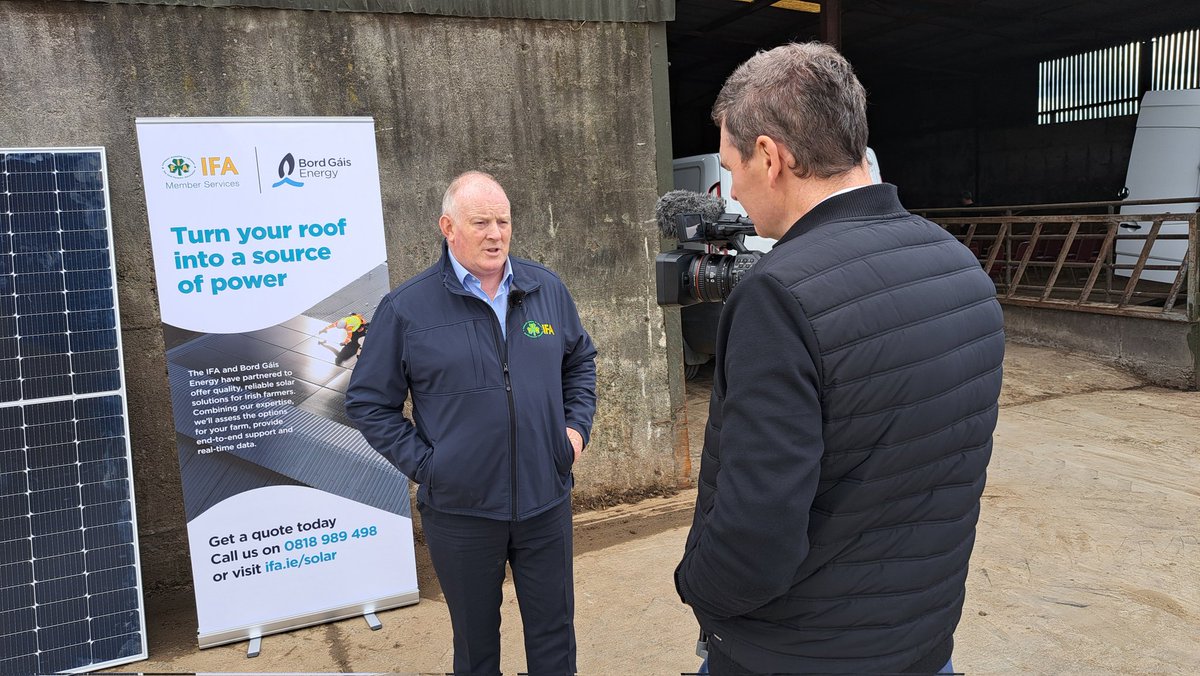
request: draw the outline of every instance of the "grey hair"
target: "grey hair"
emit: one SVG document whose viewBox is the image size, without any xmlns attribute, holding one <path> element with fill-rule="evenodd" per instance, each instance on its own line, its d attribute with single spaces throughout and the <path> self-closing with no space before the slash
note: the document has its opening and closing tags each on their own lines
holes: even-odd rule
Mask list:
<svg viewBox="0 0 1200 676">
<path fill-rule="evenodd" d="M 766 135 L 787 149 L 795 159 L 795 165 L 790 168 L 796 176 L 827 178 L 849 171 L 863 161 L 867 145 L 866 93 L 847 60 L 834 47 L 818 42 L 785 44 L 768 51 L 761 51 L 737 68 L 726 81 L 713 107 L 712 118 L 726 133 L 744 161 L 752 155 L 758 135 Z"/>
<path fill-rule="evenodd" d="M 462 173 L 455 177 L 451 182 L 444 193 L 442 203 L 442 215 L 450 216 L 455 206 L 455 199 L 465 184 L 473 179 L 482 178 L 490 181 L 502 189 L 498 180 L 492 175 L 482 171 L 475 170 L 471 170 Z"/>
</svg>

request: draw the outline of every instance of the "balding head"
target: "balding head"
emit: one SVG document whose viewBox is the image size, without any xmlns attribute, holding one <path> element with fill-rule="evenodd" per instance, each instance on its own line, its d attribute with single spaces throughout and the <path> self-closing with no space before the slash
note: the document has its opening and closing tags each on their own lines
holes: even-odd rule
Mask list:
<svg viewBox="0 0 1200 676">
<path fill-rule="evenodd" d="M 494 189 L 504 194 L 503 188 L 494 176 L 485 172 L 473 170 L 462 173 L 453 179 L 444 193 L 442 203 L 442 215 L 447 216 L 451 215 L 461 194 L 466 191 L 472 191 Z"/>
<path fill-rule="evenodd" d="M 508 258 L 512 224 L 509 201 L 503 189 L 495 178 L 483 172 L 471 171 L 457 176 L 447 188 L 443 200 L 443 212 L 439 220 L 439 227 L 455 260 L 479 280 L 489 296 L 493 295 L 501 280 Z"/>
</svg>

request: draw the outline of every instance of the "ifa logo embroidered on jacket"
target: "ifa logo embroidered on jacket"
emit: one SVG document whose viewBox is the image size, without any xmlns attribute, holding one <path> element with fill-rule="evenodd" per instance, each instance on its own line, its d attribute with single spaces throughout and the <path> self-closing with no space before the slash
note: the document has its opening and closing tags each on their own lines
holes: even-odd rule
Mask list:
<svg viewBox="0 0 1200 676">
<path fill-rule="evenodd" d="M 536 339 L 546 335 L 555 335 L 554 329 L 552 325 L 548 323 L 541 323 L 534 321 L 526 321 L 522 327 L 522 331 L 525 336 L 532 339 Z"/>
</svg>

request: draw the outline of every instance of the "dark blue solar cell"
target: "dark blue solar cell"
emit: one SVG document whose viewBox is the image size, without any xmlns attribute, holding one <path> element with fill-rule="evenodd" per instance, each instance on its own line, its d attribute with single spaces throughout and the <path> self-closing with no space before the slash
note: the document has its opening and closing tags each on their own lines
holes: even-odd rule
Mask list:
<svg viewBox="0 0 1200 676">
<path fill-rule="evenodd" d="M 70 336 L 71 351 L 80 352 L 101 350 L 117 348 L 117 335 L 115 329 L 105 331 L 96 331 L 73 333 Z"/>
<path fill-rule="evenodd" d="M 123 501 L 83 507 L 83 522 L 86 527 L 93 527 L 123 521 L 128 521 L 132 519 L 132 510 L 129 501 Z"/>
<path fill-rule="evenodd" d="M 40 425 L 70 421 L 74 416 L 75 405 L 70 401 L 62 401 L 26 405 L 24 419 L 26 425 Z"/>
<path fill-rule="evenodd" d="M 0 518 L 8 518 L 17 516 L 30 514 L 29 494 L 23 493 L 19 494 L 0 496 Z M 2 451 L 0 455 L 7 455 L 12 453 L 12 451 Z M 3 575 L 0 575 L 0 580 L 4 579 Z"/>
<path fill-rule="evenodd" d="M 102 171 L 101 154 L 95 151 L 84 151 L 80 152 L 57 152 L 54 156 L 54 168 L 61 172 L 95 172 Z"/>
<path fill-rule="evenodd" d="M 52 212 L 46 213 L 18 213 L 14 212 L 10 219 L 10 227 L 13 234 L 56 231 L 60 229 L 58 214 Z"/>
<path fill-rule="evenodd" d="M 33 601 L 33 585 L 21 585 L 2 588 L 0 588 L 0 612 L 5 612 L 32 605 Z"/>
<path fill-rule="evenodd" d="M 107 270 L 110 266 L 109 254 L 107 250 L 83 250 L 65 252 L 62 257 L 64 269 L 69 270 L 94 270 L 103 269 Z"/>
<path fill-rule="evenodd" d="M 38 633 L 38 640 L 39 648 L 43 651 L 52 651 L 70 646 L 78 646 L 87 642 L 88 638 L 88 622 L 85 618 L 77 621 L 40 629 Z M 85 592 L 76 594 L 80 587 L 80 582 L 66 582 L 76 578 L 69 578 L 65 580 L 57 580 L 44 584 L 52 585 L 55 589 L 45 592 L 46 596 L 52 591 L 57 592 L 61 589 L 63 593 L 72 596 L 82 596 Z M 39 583 L 36 593 L 40 603 L 44 594 Z M 68 595 L 61 598 L 69 598 Z"/>
<path fill-rule="evenodd" d="M 18 427 L 24 424 L 25 416 L 22 408 L 16 406 L 12 407 L 0 408 L 0 428 L 7 428 Z"/>
<path fill-rule="evenodd" d="M 19 430 L 5 430 L 4 445 L 0 447 L 0 475 L 12 472 L 24 471 L 25 465 L 23 434 Z M 16 444 L 12 444 L 18 437 L 7 436 L 8 433 L 15 433 L 19 436 L 20 442 Z"/>
<path fill-rule="evenodd" d="M 139 656 L 142 652 L 142 640 L 139 627 L 138 632 L 115 637 L 97 640 L 91 645 L 93 661 L 108 660 Z"/>
<path fill-rule="evenodd" d="M 57 251 L 45 251 L 36 253 L 18 254 L 13 255 L 14 262 L 13 267 L 17 275 L 32 273 L 61 272 L 64 268 L 64 253 Z"/>
<path fill-rule="evenodd" d="M 0 193 L 6 192 L 7 188 L 8 175 L 4 170 L 4 154 L 0 153 Z"/>
<path fill-rule="evenodd" d="M 10 655 L 18 655 L 26 653 L 34 653 L 37 649 L 37 644 L 36 633 L 32 631 L 4 635 L 4 652 L 0 654 L 6 657 Z M 25 672 L 9 671 L 3 672 L 6 674 L 17 674 L 24 673 L 31 674 L 42 673 L 37 669 Z M 25 587 L 15 587 L 12 589 L 23 590 Z M 1 591 L 0 595 L 4 595 Z M 4 608 L 0 605 L 0 609 Z"/>
<path fill-rule="evenodd" d="M 17 493 L 17 495 L 12 495 L 0 496 L 0 519 L 11 519 L 15 516 L 24 516 L 29 515 L 29 493 Z M 0 572 L 0 585 L 4 584 L 5 575 Z M 0 562 L 4 562 L 1 557 Z"/>
<path fill-rule="evenodd" d="M 12 359 L 19 356 L 18 343 L 17 339 L 8 337 L 0 338 L 0 360 Z"/>
<path fill-rule="evenodd" d="M 9 402 L 19 400 L 22 394 L 19 381 L 11 380 L 13 381 L 0 381 L 0 402 Z"/>
<path fill-rule="evenodd" d="M 113 481 L 99 482 L 82 486 L 82 499 L 89 504 L 127 499 L 130 497 L 128 482 L 123 480 L 111 480 Z M 82 450 L 84 445 L 81 444 L 81 459 L 85 459 Z"/>
<path fill-rule="evenodd" d="M 124 478 L 128 476 L 128 464 L 123 458 L 82 463 L 79 467 L 80 482 L 86 484 Z"/>
<path fill-rule="evenodd" d="M 28 561 L 20 561 L 18 562 L 5 565 L 0 565 L 0 583 L 6 586 L 22 585 L 32 583 L 34 578 L 33 567 L 32 563 Z M 0 624 L 7 631 L 7 626 Z"/>
<path fill-rule="evenodd" d="M 88 291 L 71 291 L 66 293 L 67 303 L 67 309 L 74 311 L 113 308 L 113 294 L 111 288 L 105 288 Z"/>
<path fill-rule="evenodd" d="M 111 460 L 117 457 L 125 457 L 125 437 L 110 437 L 87 442 L 79 442 L 79 462 L 85 462 L 91 460 Z"/>
<path fill-rule="evenodd" d="M 112 329 L 116 327 L 116 312 L 111 309 L 75 312 L 68 314 L 68 328 L 73 332 L 95 331 L 99 330 Z"/>
<path fill-rule="evenodd" d="M 84 529 L 84 541 L 88 549 L 109 546 L 115 542 L 132 542 L 134 535 L 132 522 L 124 522 Z"/>
<path fill-rule="evenodd" d="M 8 183 L 8 191 L 12 193 L 54 193 L 57 187 L 55 174 L 48 172 L 31 173 L 19 173 L 10 175 Z"/>
<path fill-rule="evenodd" d="M 81 441 L 123 436 L 124 432 L 124 424 L 123 417 L 95 418 L 80 420 L 76 423 L 77 438 Z"/>
<path fill-rule="evenodd" d="M 122 399 L 118 396 L 108 396 L 106 397 L 96 397 L 77 400 L 75 404 L 75 417 L 80 420 L 94 418 L 99 418 L 123 415 Z"/>
<path fill-rule="evenodd" d="M 60 533 L 33 539 L 33 555 L 38 558 L 45 557 L 57 556 L 81 550 L 85 543 L 84 531 L 79 530 Z"/>
<path fill-rule="evenodd" d="M 21 381 L 22 398 L 27 399 L 38 399 L 42 398 L 64 396 L 72 394 L 72 384 L 70 376 L 55 376 L 43 378 L 27 379 Z"/>
<path fill-rule="evenodd" d="M 84 230 L 86 231 L 68 232 L 64 232 L 61 236 L 62 248 L 70 251 L 81 250 L 107 250 L 108 246 L 108 241 L 107 232 L 102 230 Z"/>
<path fill-rule="evenodd" d="M 28 357 L 65 353 L 71 350 L 69 336 L 62 334 L 55 335 L 23 336 L 19 339 L 19 348 L 21 356 Z M 4 318 L 0 318 L 1 323 Z"/>
<path fill-rule="evenodd" d="M 14 213 L 29 213 L 33 212 L 52 213 L 58 211 L 58 195 L 51 193 L 13 193 L 9 194 L 10 210 Z"/>
<path fill-rule="evenodd" d="M 81 504 L 81 488 L 76 485 L 42 491 L 34 491 L 29 493 L 30 501 L 30 513 L 49 512 L 73 507 L 78 508 Z"/>
<path fill-rule="evenodd" d="M 0 211 L 0 234 L 10 234 L 12 231 L 12 227 L 11 223 L 12 215 L 8 213 L 8 200 L 7 196 L 0 196 L 3 197 L 3 202 L 0 206 L 4 207 L 4 211 Z"/>
<path fill-rule="evenodd" d="M 0 273 L 0 293 L 7 297 L 8 297 L 15 293 L 16 283 L 14 275 L 10 274 Z M 11 262 L 10 260 L 7 267 L 11 268 Z M 11 312 L 7 312 L 4 314 L 11 314 Z M 8 258 L 6 257 L 0 257 L 1 258 Z"/>
<path fill-rule="evenodd" d="M 59 649 L 45 650 L 38 655 L 41 673 L 60 673 L 80 669 L 94 662 L 92 655 L 92 650 L 96 644 L 89 645 L 85 643 L 67 646 Z"/>
<path fill-rule="evenodd" d="M 88 570 L 96 571 L 125 566 L 131 566 L 136 564 L 136 552 L 131 542 L 115 546 L 89 550 L 86 555 L 86 562 Z"/>
<path fill-rule="evenodd" d="M 136 589 L 123 589 L 121 590 L 92 595 L 88 602 L 89 614 L 95 617 L 108 615 L 120 612 L 139 605 Z"/>
<path fill-rule="evenodd" d="M 77 530 L 83 527 L 83 516 L 80 510 L 76 508 L 36 514 L 31 517 L 31 527 L 32 535 L 36 538 L 41 536 Z"/>
<path fill-rule="evenodd" d="M 5 539 L 27 538 L 30 537 L 30 516 L 26 516 L 12 517 L 0 520 L 0 531 Z"/>
<path fill-rule="evenodd" d="M 23 399 L 37 399 L 68 396 L 73 393 L 72 377 L 68 375 L 25 379 L 20 381 Z"/>
<path fill-rule="evenodd" d="M 17 634 L 34 629 L 37 625 L 35 610 L 32 608 L 24 608 L 0 613 L 0 627 L 4 627 L 7 633 Z M 21 672 L 8 672 L 0 668 L 0 673 L 23 673 Z"/>
<path fill-rule="evenodd" d="M 64 275 L 60 273 L 41 273 L 37 274 L 16 274 L 16 293 L 21 294 L 51 292 L 64 290 Z"/>
<path fill-rule="evenodd" d="M 12 235 L 5 233 L 0 233 L 0 255 L 4 255 L 11 254 L 13 250 L 12 247 Z M 8 215 L 0 214 L 0 220 L 6 219 Z"/>
<path fill-rule="evenodd" d="M 16 312 L 17 304 L 15 295 L 10 295 L 4 294 L 0 296 L 0 316 L 13 316 Z M 6 276 L 10 281 L 9 286 L 11 287 L 15 280 L 13 280 L 11 276 Z"/>
<path fill-rule="evenodd" d="M 37 559 L 35 565 L 38 580 L 48 580 L 86 573 L 85 556 L 83 552 L 76 552 L 62 556 Z"/>
<path fill-rule="evenodd" d="M 58 193 L 58 204 L 62 211 L 88 211 L 104 209 L 105 205 L 104 193 L 99 191 L 74 191 Z"/>
<path fill-rule="evenodd" d="M 53 171 L 55 167 L 53 154 L 44 152 L 32 152 L 28 153 L 6 153 L 5 169 L 11 173 L 42 172 Z"/>
<path fill-rule="evenodd" d="M 21 370 L 23 378 L 34 378 L 61 375 L 69 375 L 71 371 L 71 358 L 66 355 L 55 355 L 50 356 L 21 359 Z"/>
<path fill-rule="evenodd" d="M 67 315 L 63 314 L 39 314 L 18 316 L 18 335 L 31 336 L 47 334 L 59 334 L 68 330 Z"/>
<path fill-rule="evenodd" d="M 86 271 L 69 271 L 65 273 L 66 291 L 78 291 L 94 289 L 107 289 L 113 286 L 110 272 L 106 270 L 90 270 Z"/>
<path fill-rule="evenodd" d="M 61 229 L 65 231 L 96 230 L 107 230 L 108 224 L 106 212 L 102 210 L 94 211 L 65 211 L 60 215 Z"/>
<path fill-rule="evenodd" d="M 91 621 L 91 633 L 96 640 L 127 635 L 140 630 L 140 614 L 136 609 L 96 618 Z"/>
<path fill-rule="evenodd" d="M 24 448 L 24 434 L 22 428 L 9 428 L 0 431 L 0 449 L 8 450 Z M 0 465 L 0 472 L 13 471 L 13 469 L 6 469 Z"/>
<path fill-rule="evenodd" d="M 75 465 L 67 465 L 58 467 L 30 471 L 26 474 L 29 478 L 29 489 L 34 492 L 42 491 L 65 487 L 79 484 L 79 467 Z"/>
<path fill-rule="evenodd" d="M 14 261 L 12 256 L 6 256 L 0 256 L 0 274 L 5 275 L 10 275 L 14 272 L 15 266 Z"/>
<path fill-rule="evenodd" d="M 61 312 L 66 311 L 66 295 L 60 291 L 55 293 L 31 294 L 16 297 L 17 309 L 21 315 L 26 315 Z"/>
<path fill-rule="evenodd" d="M 87 597 L 78 597 L 46 605 L 39 605 L 37 609 L 37 618 L 40 626 L 52 626 L 62 624 L 88 615 Z M 42 560 L 54 560 L 52 559 L 38 559 Z"/>
<path fill-rule="evenodd" d="M 28 465 L 30 469 L 39 469 L 77 462 L 78 457 L 75 443 L 68 443 L 30 448 L 27 453 Z"/>
<path fill-rule="evenodd" d="M 85 394 L 115 391 L 121 389 L 121 374 L 119 370 L 88 373 L 77 373 L 72 377 L 74 390 L 79 394 Z"/>
<path fill-rule="evenodd" d="M 56 176 L 56 188 L 61 191 L 102 191 L 104 186 L 103 181 L 103 175 L 98 171 L 60 171 Z"/>
<path fill-rule="evenodd" d="M 16 359 L 8 359 L 4 360 L 0 360 L 0 379 L 5 381 L 14 380 L 20 377 L 20 360 Z"/>
<path fill-rule="evenodd" d="M 17 645 L 15 642 L 13 652 L 17 654 L 24 652 L 31 653 L 10 659 L 4 659 L 0 658 L 0 674 L 21 674 L 52 673 L 41 668 L 37 656 L 30 651 L 25 651 L 17 650 Z"/>
<path fill-rule="evenodd" d="M 136 586 L 137 582 L 135 567 L 127 566 L 87 574 L 88 593 L 97 594 Z"/>
<path fill-rule="evenodd" d="M 5 541 L 0 537 L 0 560 L 23 560 L 32 558 L 32 546 L 30 539 L 22 539 Z"/>
<path fill-rule="evenodd" d="M 7 493 L 27 492 L 29 486 L 28 473 L 22 471 L 0 474 L 0 494 Z"/>
<path fill-rule="evenodd" d="M 36 232 L 13 235 L 11 236 L 13 251 L 18 254 L 33 252 L 59 252 L 62 248 L 61 236 L 56 232 Z"/>
</svg>

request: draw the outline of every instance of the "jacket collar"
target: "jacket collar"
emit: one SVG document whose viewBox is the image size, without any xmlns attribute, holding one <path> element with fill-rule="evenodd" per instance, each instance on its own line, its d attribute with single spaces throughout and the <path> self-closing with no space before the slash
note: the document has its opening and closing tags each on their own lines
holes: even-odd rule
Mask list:
<svg viewBox="0 0 1200 676">
<path fill-rule="evenodd" d="M 791 228 L 779 239 L 775 246 L 778 246 L 803 234 L 822 224 L 839 220 L 865 218 L 885 218 L 891 216 L 907 215 L 906 211 L 899 201 L 896 185 L 883 183 L 866 186 L 828 198 L 817 205 L 793 224 Z"/>
<path fill-rule="evenodd" d="M 531 274 L 528 265 L 523 265 L 524 261 L 510 254 L 509 258 L 512 274 L 512 280 L 509 293 L 511 294 L 514 289 L 529 293 L 540 288 L 540 281 Z M 452 292 L 462 295 L 473 295 L 465 290 L 454 269 L 450 258 L 447 242 L 443 239 L 441 246 L 441 257 L 439 263 L 445 287 Z"/>
</svg>

